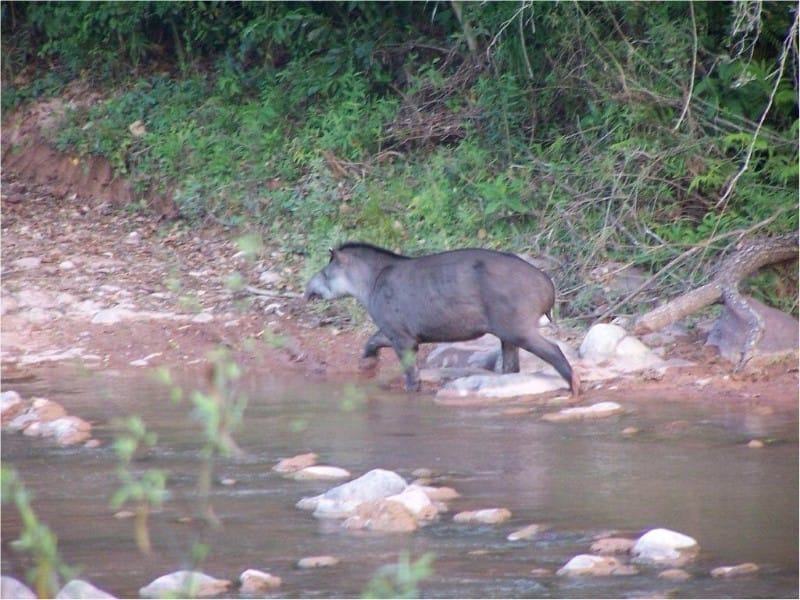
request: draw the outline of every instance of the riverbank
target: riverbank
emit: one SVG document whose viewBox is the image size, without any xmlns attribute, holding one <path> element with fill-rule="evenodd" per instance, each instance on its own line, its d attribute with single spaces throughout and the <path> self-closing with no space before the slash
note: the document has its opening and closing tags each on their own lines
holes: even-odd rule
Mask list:
<svg viewBox="0 0 800 600">
<path fill-rule="evenodd" d="M 357 367 L 361 347 L 372 331 L 367 318 L 353 320 L 340 304 L 323 308 L 302 302 L 305 256 L 284 251 L 278 245 L 218 226 L 189 227 L 180 221 L 167 221 L 150 214 L 126 214 L 103 203 L 72 194 L 63 196 L 51 187 L 6 178 L 3 183 L 2 362 L 4 383 L 24 380 L 52 364 L 70 362 L 92 369 L 130 369 L 160 367 L 203 370 L 211 351 L 221 346 L 228 348 L 245 368 L 261 372 L 300 374 L 320 380 L 362 378 Z M 631 389 L 657 392 L 660 397 L 694 397 L 710 401 L 795 404 L 798 381 L 796 362 L 790 360 L 741 375 L 733 375 L 731 365 L 717 356 L 716 350 L 703 345 L 702 334 L 697 331 L 664 345 L 664 357 L 689 360 L 694 366 L 670 369 L 668 378 L 637 375 L 585 385 L 584 392 L 603 391 L 603 396 L 625 395 Z M 390 351 L 383 351 L 378 379 L 384 386 L 399 388 L 399 363 Z M 560 337 L 577 347 L 585 332 L 561 328 Z"/>
</svg>

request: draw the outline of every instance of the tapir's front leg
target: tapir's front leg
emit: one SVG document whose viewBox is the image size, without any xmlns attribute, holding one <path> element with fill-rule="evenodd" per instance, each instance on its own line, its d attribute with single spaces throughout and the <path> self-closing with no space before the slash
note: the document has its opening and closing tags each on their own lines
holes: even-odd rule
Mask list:
<svg viewBox="0 0 800 600">
<path fill-rule="evenodd" d="M 392 346 L 391 342 L 385 334 L 380 329 L 376 333 L 371 336 L 365 345 L 359 364 L 360 370 L 371 370 L 377 366 L 378 358 L 378 353 L 381 348 Z"/>
</svg>

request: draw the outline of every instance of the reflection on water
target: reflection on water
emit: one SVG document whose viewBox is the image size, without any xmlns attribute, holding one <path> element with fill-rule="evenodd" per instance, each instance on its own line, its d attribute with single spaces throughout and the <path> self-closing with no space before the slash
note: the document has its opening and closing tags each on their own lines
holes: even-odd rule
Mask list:
<svg viewBox="0 0 800 600">
<path fill-rule="evenodd" d="M 114 453 L 107 444 L 99 450 L 63 450 L 17 435 L 3 435 L 2 459 L 16 466 L 35 496 L 34 509 L 56 531 L 65 561 L 82 569 L 82 577 L 119 596 L 131 596 L 154 577 L 182 567 L 194 541 L 208 542 L 212 549 L 202 569 L 215 576 L 236 579 L 245 568 L 263 569 L 284 578 L 278 595 L 293 597 L 358 596 L 379 566 L 394 561 L 404 549 L 415 557 L 429 551 L 436 554 L 435 575 L 421 585 L 426 597 L 637 597 L 656 594 L 714 597 L 777 597 L 797 595 L 798 528 L 797 511 L 798 471 L 797 414 L 763 416 L 737 410 L 631 398 L 632 415 L 609 421 L 569 425 L 540 422 L 535 415 L 504 415 L 501 408 L 456 408 L 435 406 L 429 396 L 409 396 L 378 390 L 255 377 L 248 381 L 250 401 L 237 441 L 247 453 L 245 460 L 223 460 L 217 465 L 216 477 L 236 479 L 234 487 L 215 486 L 211 500 L 225 527 L 209 533 L 196 524 L 179 523 L 179 517 L 192 514 L 194 488 L 199 465 L 200 432 L 183 407 L 173 405 L 162 387 L 139 375 L 70 376 L 54 372 L 45 380 L 16 387 L 24 396 L 43 395 L 63 403 L 71 413 L 94 421 L 97 437 L 109 442 L 111 418 L 138 412 L 159 436 L 157 450 L 138 465 L 168 469 L 174 498 L 152 520 L 154 556 L 144 559 L 136 552 L 130 521 L 115 520 L 107 501 L 116 484 Z M 324 463 L 344 467 L 358 475 L 376 467 L 395 470 L 410 479 L 412 470 L 426 466 L 441 476 L 436 482 L 457 488 L 463 497 L 450 505 L 455 510 L 504 506 L 513 511 L 513 520 L 500 526 L 455 525 L 449 516 L 411 535 L 354 535 L 293 508 L 299 497 L 322 492 L 333 484 L 284 480 L 269 470 L 279 458 L 314 450 Z M 633 535 L 657 525 L 695 536 L 703 548 L 688 583 L 656 580 L 657 571 L 645 570 L 638 576 L 571 580 L 556 578 L 535 580 L 531 568 L 558 568 L 573 555 L 587 552 L 593 536 L 610 529 Z M 2 573 L 21 576 L 28 564 L 8 546 L 20 531 L 16 514 L 11 508 L 2 511 Z M 755 578 L 712 580 L 710 567 L 754 561 L 763 568 Z M 331 553 L 343 559 L 334 569 L 300 571 L 293 566 L 300 557 Z M 533 521 L 551 526 L 535 541 L 507 542 L 506 534 Z M 779 439 L 763 450 L 750 450 L 742 443 L 753 437 Z M 619 434 L 629 425 L 642 431 L 631 440 Z"/>
</svg>

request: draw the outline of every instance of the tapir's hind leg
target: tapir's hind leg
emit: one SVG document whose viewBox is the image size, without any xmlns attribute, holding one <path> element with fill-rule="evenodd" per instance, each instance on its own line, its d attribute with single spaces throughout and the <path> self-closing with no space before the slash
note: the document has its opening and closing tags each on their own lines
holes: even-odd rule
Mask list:
<svg viewBox="0 0 800 600">
<path fill-rule="evenodd" d="M 520 369 L 519 360 L 519 352 L 518 347 L 511 343 L 501 340 L 502 358 L 502 373 L 518 373 Z"/>
<path fill-rule="evenodd" d="M 561 376 L 569 383 L 573 396 L 576 397 L 580 394 L 580 380 L 577 374 L 572 368 L 560 349 L 557 345 L 549 341 L 536 331 L 529 334 L 516 340 L 520 347 L 532 353 L 552 365 Z"/>
<path fill-rule="evenodd" d="M 391 342 L 385 334 L 380 329 L 376 333 L 371 336 L 365 345 L 362 355 L 359 361 L 359 368 L 364 371 L 371 370 L 377 366 L 378 358 L 378 353 L 380 348 L 392 346 Z"/>
</svg>

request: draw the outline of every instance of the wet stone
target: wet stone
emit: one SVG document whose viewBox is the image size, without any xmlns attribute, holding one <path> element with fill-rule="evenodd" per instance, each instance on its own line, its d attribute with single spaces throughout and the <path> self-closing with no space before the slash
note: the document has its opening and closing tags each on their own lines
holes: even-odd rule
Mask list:
<svg viewBox="0 0 800 600">
<path fill-rule="evenodd" d="M 57 599 L 112 599 L 116 597 L 96 587 L 87 581 L 76 579 L 69 582 L 59 591 L 55 597 Z"/>
<path fill-rule="evenodd" d="M 659 528 L 648 531 L 637 540 L 630 553 L 634 556 L 634 562 L 646 564 L 661 565 L 680 567 L 692 560 L 699 551 L 699 546 L 696 540 L 683 534 L 663 528 Z"/>
<path fill-rule="evenodd" d="M 314 466 L 319 456 L 315 453 L 311 452 L 311 453 L 300 454 L 290 458 L 285 458 L 279 461 L 272 469 L 274 471 L 280 473 L 288 473 L 298 471 L 307 467 Z"/>
<path fill-rule="evenodd" d="M 633 575 L 639 572 L 633 566 L 626 565 L 616 558 L 608 556 L 602 556 L 583 554 L 574 557 L 555 573 L 559 576 L 600 576 L 623 575 Z"/>
<path fill-rule="evenodd" d="M 595 419 L 604 418 L 620 414 L 623 412 L 622 406 L 614 402 L 607 401 L 593 404 L 587 407 L 578 407 L 563 409 L 560 411 L 543 415 L 541 419 L 545 421 L 557 423 L 583 420 L 586 419 Z"/>
<path fill-rule="evenodd" d="M 340 562 L 339 559 L 333 556 L 325 555 L 318 556 L 313 556 L 300 559 L 297 564 L 297 567 L 304 569 L 318 568 L 335 566 Z"/>
<path fill-rule="evenodd" d="M 759 440 L 755 439 L 748 442 L 747 447 L 753 449 L 759 449 L 764 448 L 764 443 Z"/>
<path fill-rule="evenodd" d="M 592 553 L 600 555 L 605 555 L 628 554 L 635 544 L 635 541 L 627 538 L 604 538 L 596 541 L 592 544 L 590 549 Z"/>
<path fill-rule="evenodd" d="M 542 524 L 532 524 L 517 530 L 511 533 L 507 536 L 507 540 L 511 541 L 528 540 L 535 538 L 543 529 Z"/>
<path fill-rule="evenodd" d="M 231 584 L 229 580 L 218 579 L 197 571 L 181 570 L 159 577 L 139 590 L 139 596 L 146 598 L 181 597 L 212 597 L 227 591 Z"/>
<path fill-rule="evenodd" d="M 689 580 L 691 576 L 688 572 L 682 569 L 676 568 L 668 569 L 663 571 L 658 574 L 658 578 L 667 580 L 672 581 L 680 582 Z"/>
<path fill-rule="evenodd" d="M 29 588 L 21 582 L 11 577 L 3 576 L 0 579 L 0 597 L 5 598 L 11 598 L 25 600 L 37 598 L 36 594 Z"/>
<path fill-rule="evenodd" d="M 343 527 L 347 529 L 367 529 L 371 531 L 387 533 L 406 533 L 418 529 L 417 521 L 405 505 L 393 500 L 384 499 L 361 503 L 357 508 L 354 515 L 344 521 Z"/>
<path fill-rule="evenodd" d="M 352 474 L 344 469 L 331 466 L 315 465 L 298 470 L 288 474 L 287 477 L 298 481 L 313 480 L 329 481 L 349 478 Z"/>
<path fill-rule="evenodd" d="M 757 573 L 759 570 L 759 565 L 749 562 L 733 566 L 724 566 L 713 569 L 710 573 L 713 578 L 726 578 L 750 575 Z"/>
<path fill-rule="evenodd" d="M 239 580 L 241 585 L 240 592 L 247 594 L 253 594 L 270 591 L 280 587 L 282 582 L 281 578 L 259 570 L 253 569 L 248 569 L 241 573 Z"/>
<path fill-rule="evenodd" d="M 464 511 L 459 513 L 454 516 L 453 520 L 458 523 L 470 523 L 493 524 L 498 524 L 506 521 L 512 517 L 511 513 L 508 509 L 502 508 L 492 508 L 472 511 Z"/>
<path fill-rule="evenodd" d="M 419 486 L 429 499 L 433 501 L 444 502 L 459 498 L 460 494 L 453 488 L 444 486 L 440 487 L 427 486 L 423 485 L 424 486 Z"/>
<path fill-rule="evenodd" d="M 17 392 L 12 390 L 11 390 L 0 393 L 0 421 L 4 424 L 12 419 L 25 410 L 26 404 Z"/>
<path fill-rule="evenodd" d="M 539 578 L 552 577 L 554 574 L 551 569 L 543 568 L 535 568 L 530 571 L 530 575 L 533 577 Z"/>
</svg>

